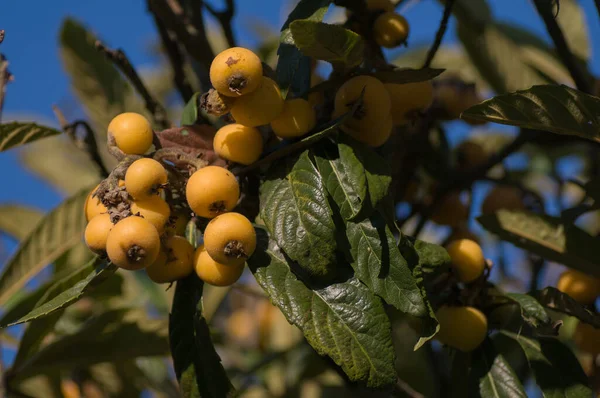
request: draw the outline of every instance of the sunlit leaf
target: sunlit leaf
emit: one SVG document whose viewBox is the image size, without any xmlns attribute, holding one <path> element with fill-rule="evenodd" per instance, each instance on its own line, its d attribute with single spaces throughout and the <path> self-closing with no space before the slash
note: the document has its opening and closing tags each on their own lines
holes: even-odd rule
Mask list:
<svg viewBox="0 0 600 398">
<path fill-rule="evenodd" d="M 40 210 L 28 207 L 17 205 L 2 205 L 0 208 L 0 231 L 9 235 L 18 240 L 24 239 L 33 229 L 43 216 L 43 214 Z"/>
<path fill-rule="evenodd" d="M 11 123 L 0 124 L 0 152 L 44 138 L 61 134 L 61 132 L 51 127 L 41 126 L 34 123 L 11 122 Z"/>
<path fill-rule="evenodd" d="M 600 328 L 600 314 L 591 311 L 577 302 L 568 295 L 559 291 L 553 287 L 548 287 L 540 291 L 534 292 L 533 294 L 542 305 L 555 311 L 563 313 L 577 318 L 581 321 L 589 324 L 597 328 Z"/>
</svg>

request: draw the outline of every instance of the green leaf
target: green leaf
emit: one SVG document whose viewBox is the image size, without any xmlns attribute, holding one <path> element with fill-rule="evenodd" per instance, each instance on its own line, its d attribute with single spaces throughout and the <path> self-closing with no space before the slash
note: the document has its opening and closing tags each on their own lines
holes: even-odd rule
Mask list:
<svg viewBox="0 0 600 398">
<path fill-rule="evenodd" d="M 187 125 L 191 125 L 196 124 L 199 114 L 199 98 L 202 93 L 195 93 L 192 97 L 183 108 L 180 124 L 182 126 Z"/>
<path fill-rule="evenodd" d="M 260 211 L 261 217 L 270 233 L 290 258 L 298 262 L 303 269 L 313 276 L 320 277 L 330 277 L 333 271 L 333 267 L 336 257 L 336 242 L 335 235 L 336 227 L 332 218 L 332 211 L 329 206 L 323 180 L 317 169 L 309 158 L 309 151 L 305 151 L 298 158 L 290 158 L 271 166 L 267 179 L 260 187 Z"/>
<path fill-rule="evenodd" d="M 407 262 L 403 257 L 398 249 L 395 238 L 383 219 L 376 214 L 358 223 L 347 222 L 347 236 L 350 243 L 352 259 L 351 265 L 355 271 L 355 276 L 386 302 L 402 312 L 418 317 L 426 317 L 427 310 Z"/>
<path fill-rule="evenodd" d="M 367 287 L 354 278 L 319 289 L 312 290 L 299 280 L 291 270 L 284 256 L 273 242 L 267 251 L 264 235 L 256 252 L 249 260 L 249 264 L 258 282 L 269 296 L 272 302 L 280 308 L 289 322 L 299 327 L 312 347 L 321 355 L 328 355 L 341 367 L 351 380 L 365 382 L 368 387 L 380 387 L 387 386 L 395 382 L 394 357 L 389 320 L 379 299 L 371 294 Z"/>
<path fill-rule="evenodd" d="M 558 312 L 560 312 L 577 318 L 581 321 L 590 324 L 596 328 L 600 328 L 600 314 L 592 312 L 577 302 L 568 295 L 559 291 L 553 287 L 548 287 L 543 290 L 534 292 L 533 294 L 539 302 L 546 307 Z"/>
<path fill-rule="evenodd" d="M 45 267 L 81 241 L 86 222 L 83 210 L 86 198 L 92 187 L 88 187 L 66 200 L 56 208 L 46 215 L 38 224 L 33 231 L 21 244 L 15 255 L 9 260 L 0 276 L 0 304 L 4 303 L 8 298 Z"/>
<path fill-rule="evenodd" d="M 301 94 L 307 92 L 310 88 L 310 79 L 311 75 L 310 58 L 302 54 L 298 48 L 291 43 L 291 33 L 289 27 L 293 21 L 301 19 L 306 19 L 314 21 L 321 21 L 329 8 L 331 0 L 300 0 L 294 9 L 289 15 L 282 28 L 280 39 L 280 44 L 277 53 L 279 57 L 276 69 L 277 82 L 285 99 L 289 93 Z"/>
<path fill-rule="evenodd" d="M 424 68 L 420 69 L 401 68 L 388 71 L 378 71 L 372 75 L 384 83 L 405 84 L 410 83 L 426 81 L 430 80 L 440 75 L 446 69 Z"/>
<path fill-rule="evenodd" d="M 54 312 L 51 316 L 47 316 L 43 318 L 32 321 L 26 329 L 21 338 L 18 350 L 12 365 L 12 367 L 19 367 L 26 360 L 39 351 L 44 339 L 53 331 L 56 324 L 62 315 L 62 312 Z"/>
<path fill-rule="evenodd" d="M 423 271 L 428 274 L 448 269 L 451 263 L 451 259 L 445 248 L 439 245 L 416 239 L 414 242 L 414 248 L 418 256 L 418 265 Z"/>
<path fill-rule="evenodd" d="M 527 358 L 535 376 L 536 382 L 543 392 L 544 397 L 566 397 L 570 398 L 589 397 L 593 396 L 592 391 L 588 385 L 588 380 L 573 352 L 557 339 L 546 339 L 536 340 L 507 331 L 500 332 L 518 342 L 523 350 Z"/>
<path fill-rule="evenodd" d="M 0 152 L 38 140 L 44 138 L 61 134 L 61 132 L 53 128 L 32 123 L 16 122 L 12 122 L 10 123 L 0 124 Z"/>
<path fill-rule="evenodd" d="M 76 269 L 66 276 L 58 279 L 48 286 L 46 290 L 41 294 L 33 307 L 30 311 L 23 315 L 18 312 L 11 311 L 11 318 L 6 315 L 2 318 L 1 328 L 11 326 L 41 318 L 49 315 L 56 311 L 66 307 L 77 301 L 86 293 L 91 291 L 96 288 L 114 274 L 117 268 L 113 265 L 105 261 L 95 257 L 90 263 L 79 269 Z M 38 297 L 38 293 L 33 293 L 32 297 Z M 14 319 L 18 314 L 19 318 Z M 27 299 L 28 304 L 31 299 Z"/>
<path fill-rule="evenodd" d="M 182 280 L 178 281 L 173 302 L 172 310 L 169 320 L 169 340 L 176 375 L 180 385 L 183 398 L 210 397 L 218 398 L 231 396 L 236 392 L 230 382 L 212 343 L 208 326 L 203 316 L 201 298 L 203 285 L 195 274 Z"/>
<path fill-rule="evenodd" d="M 572 53 L 584 62 L 588 61 L 591 53 L 590 44 L 588 34 L 588 25 L 585 18 L 585 12 L 577 0 L 561 0 L 559 4 L 558 14 L 556 19 L 561 28 L 563 34 Z"/>
<path fill-rule="evenodd" d="M 148 318 L 144 311 L 127 309 L 115 309 L 103 313 L 87 321 L 82 328 L 75 333 L 64 337 L 49 344 L 15 369 L 16 379 L 23 379 L 30 375 L 42 373 L 48 370 L 64 369 L 68 370 L 78 367 L 82 367 L 104 362 L 115 362 L 142 356 L 155 356 L 168 354 L 169 350 L 167 336 L 168 332 L 166 320 Z"/>
<path fill-rule="evenodd" d="M 349 68 L 359 65 L 363 60 L 365 44 L 361 36 L 356 33 L 337 25 L 333 25 L 311 20 L 296 20 L 290 24 L 291 38 L 294 41 L 288 44 L 294 44 L 304 55 L 329 62 L 334 65 L 343 66 Z"/>
<path fill-rule="evenodd" d="M 493 343 L 490 339 L 486 339 L 480 348 L 473 354 L 471 378 L 477 383 L 476 387 L 477 391 L 468 396 L 479 397 L 515 398 L 519 397 L 526 398 L 527 395 L 517 375 L 511 367 L 507 360 L 496 349 Z"/>
<path fill-rule="evenodd" d="M 43 214 L 40 210 L 28 207 L 17 205 L 2 205 L 0 208 L 0 231 L 9 235 L 18 240 L 26 238 L 43 216 Z"/>
<path fill-rule="evenodd" d="M 540 215 L 526 211 L 512 211 L 503 209 L 494 214 L 482 216 L 477 219 L 484 228 L 510 243 L 555 262 L 561 263 L 584 272 L 600 277 L 600 249 L 598 245 L 598 240 L 573 224 L 565 224 L 561 219 L 545 215 Z"/>
<path fill-rule="evenodd" d="M 552 325 L 552 321 L 545 309 L 535 298 L 527 294 L 513 293 L 507 293 L 506 296 L 512 301 L 518 304 L 520 308 L 522 318 L 533 327 L 538 329 L 538 332 L 543 331 L 543 334 L 558 335 L 558 328 L 556 328 Z"/>
<path fill-rule="evenodd" d="M 600 142 L 600 98 L 595 97 L 565 86 L 549 85 L 533 86 L 529 89 L 494 97 L 468 109 L 460 116 L 466 119 L 485 121 L 517 126 L 531 129 L 548 131 L 559 134 L 576 136 Z"/>
</svg>

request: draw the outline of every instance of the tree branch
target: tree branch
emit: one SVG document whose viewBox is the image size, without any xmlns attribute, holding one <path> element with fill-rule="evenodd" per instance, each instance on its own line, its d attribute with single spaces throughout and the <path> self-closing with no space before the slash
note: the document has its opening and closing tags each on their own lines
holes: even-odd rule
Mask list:
<svg viewBox="0 0 600 398">
<path fill-rule="evenodd" d="M 574 81 L 576 86 L 579 90 L 589 94 L 593 94 L 592 86 L 589 78 L 584 70 L 578 62 L 568 46 L 563 33 L 552 12 L 551 2 L 544 0 L 534 0 L 535 5 L 538 12 L 542 18 L 546 26 L 547 30 L 553 41 L 559 56 L 571 75 Z"/>
<path fill-rule="evenodd" d="M 192 97 L 195 92 L 187 78 L 183 67 L 185 63 L 183 55 L 180 48 L 179 43 L 172 38 L 170 33 L 167 29 L 164 24 L 159 18 L 151 9 L 149 4 L 148 4 L 161 39 L 164 48 L 170 63 L 173 74 L 174 83 L 184 103 L 187 103 Z"/>
<path fill-rule="evenodd" d="M 434 41 L 431 47 L 428 52 L 427 56 L 422 68 L 429 68 L 440 46 L 444 36 L 447 29 L 448 22 L 451 15 L 452 10 L 455 0 L 446 0 L 445 6 L 442 18 Z"/>
<path fill-rule="evenodd" d="M 8 62 L 2 53 L 0 55 L 0 122 L 1 120 L 2 112 L 4 100 L 6 89 L 8 83 L 13 80 L 13 76 L 8 70 Z M 5 31 L 0 29 L 0 45 L 3 41 L 5 36 Z"/>
<path fill-rule="evenodd" d="M 115 64 L 130 81 L 138 93 L 141 95 L 145 102 L 145 106 L 152 115 L 154 122 L 164 129 L 171 127 L 171 123 L 168 119 L 167 113 L 164 107 L 155 99 L 153 97 L 144 84 L 139 75 L 131 63 L 122 49 L 118 49 L 114 50 L 110 49 L 98 40 L 95 44 L 97 50 L 103 53 L 106 57 L 108 59 Z"/>
<path fill-rule="evenodd" d="M 215 10 L 209 3 L 203 2 L 204 7 L 218 20 L 222 28 L 226 38 L 229 47 L 236 47 L 236 41 L 233 33 L 232 26 L 231 22 L 235 13 L 235 5 L 234 0 L 226 0 L 226 6 L 225 10 L 219 12 Z"/>
</svg>

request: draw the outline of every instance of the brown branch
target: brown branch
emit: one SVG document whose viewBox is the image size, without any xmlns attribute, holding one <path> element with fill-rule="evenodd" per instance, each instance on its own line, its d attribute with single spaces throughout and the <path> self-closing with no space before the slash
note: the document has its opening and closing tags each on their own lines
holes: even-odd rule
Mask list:
<svg viewBox="0 0 600 398">
<path fill-rule="evenodd" d="M 234 0 L 226 0 L 226 8 L 222 11 L 216 11 L 209 3 L 203 2 L 204 7 L 218 20 L 222 28 L 226 38 L 229 47 L 236 47 L 236 41 L 233 33 L 232 24 L 232 20 L 235 14 L 235 4 Z"/>
<path fill-rule="evenodd" d="M 546 26 L 547 30 L 553 41 L 559 56 L 571 75 L 576 86 L 579 90 L 589 94 L 593 94 L 592 84 L 585 71 L 572 53 L 561 29 L 552 13 L 551 2 L 544 0 L 534 0 L 535 5 L 538 12 L 542 18 Z"/>
<path fill-rule="evenodd" d="M 441 22 L 436 35 L 435 39 L 431 47 L 428 52 L 427 56 L 422 68 L 429 68 L 440 46 L 444 36 L 447 29 L 448 22 L 451 15 L 452 10 L 455 0 L 446 0 L 445 6 Z"/>
<path fill-rule="evenodd" d="M 164 24 L 156 14 L 150 9 L 156 26 L 162 41 L 163 47 L 166 53 L 173 71 L 173 77 L 174 83 L 184 103 L 187 103 L 192 97 L 194 93 L 194 90 L 186 75 L 183 67 L 185 63 L 184 58 L 179 43 L 171 37 L 171 33 L 167 29 Z M 148 6 L 150 7 L 149 0 L 148 1 Z"/>
<path fill-rule="evenodd" d="M 114 50 L 107 47 L 99 41 L 96 41 L 95 45 L 97 50 L 103 53 L 106 57 L 108 59 L 115 64 L 130 81 L 136 90 L 142 97 L 144 99 L 146 108 L 151 114 L 155 123 L 164 129 L 171 127 L 171 124 L 168 118 L 166 110 L 151 94 L 144 84 L 139 75 L 131 63 L 122 49 L 118 49 Z"/>
<path fill-rule="evenodd" d="M 594 1 L 597 11 L 598 11 L 598 15 L 600 18 L 600 0 L 596 0 Z"/>
<path fill-rule="evenodd" d="M 8 70 L 8 62 L 2 53 L 0 56 L 0 122 L 1 120 L 2 112 L 5 94 L 6 92 L 6 87 L 9 82 L 13 80 L 13 76 Z M 0 29 L 0 43 L 2 43 L 4 39 L 5 35 L 5 31 Z"/>
</svg>

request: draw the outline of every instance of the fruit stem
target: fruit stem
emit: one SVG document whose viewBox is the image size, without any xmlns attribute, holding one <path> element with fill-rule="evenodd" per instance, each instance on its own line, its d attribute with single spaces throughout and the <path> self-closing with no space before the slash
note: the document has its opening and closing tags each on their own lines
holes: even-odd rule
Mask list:
<svg viewBox="0 0 600 398">
<path fill-rule="evenodd" d="M 236 240 L 232 240 L 227 243 L 224 248 L 224 252 L 226 256 L 230 257 L 239 258 L 248 258 L 248 255 L 244 249 L 242 242 Z"/>
<path fill-rule="evenodd" d="M 145 258 L 146 254 L 146 250 L 138 245 L 133 245 L 128 249 L 126 254 L 129 261 L 134 262 L 136 263 L 141 261 Z"/>
</svg>

